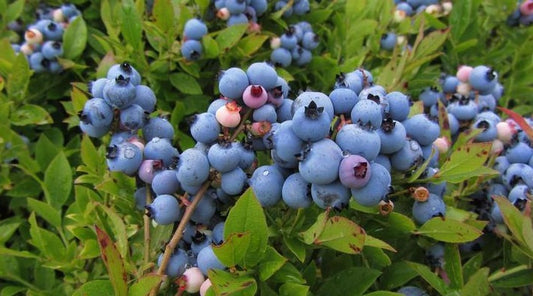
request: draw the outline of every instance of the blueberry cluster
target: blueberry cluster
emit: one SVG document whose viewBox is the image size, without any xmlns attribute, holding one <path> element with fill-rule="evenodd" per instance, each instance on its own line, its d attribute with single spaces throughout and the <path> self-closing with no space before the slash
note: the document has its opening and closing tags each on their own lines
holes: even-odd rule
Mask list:
<svg viewBox="0 0 533 296">
<path fill-rule="evenodd" d="M 279 37 L 272 38 L 271 47 L 274 49 L 271 54 L 270 59 L 276 66 L 287 67 L 292 63 L 296 65 L 301 66 L 308 64 L 312 58 L 312 50 L 316 48 L 319 44 L 319 36 L 313 32 L 312 27 L 308 22 L 303 21 L 289 27 L 287 31 Z"/>
<path fill-rule="evenodd" d="M 227 25 L 231 26 L 239 24 L 249 24 L 249 31 L 257 31 L 261 29 L 257 21 L 257 17 L 263 15 L 267 11 L 268 7 L 267 0 L 214 0 L 214 4 L 217 11 L 217 17 L 226 21 Z"/>
<path fill-rule="evenodd" d="M 62 71 L 62 66 L 58 63 L 57 58 L 62 57 L 63 53 L 62 41 L 64 30 L 75 18 L 82 14 L 73 4 L 64 4 L 59 8 L 41 7 L 36 14 L 38 18 L 36 22 L 30 25 L 24 33 L 24 41 L 20 44 L 12 44 L 12 48 L 18 53 L 23 53 L 28 59 L 31 69 L 37 73 L 46 72 L 57 73 Z M 16 28 L 18 23 L 14 23 L 10 27 Z"/>
<path fill-rule="evenodd" d="M 525 0 L 517 3 L 517 8 L 513 12 L 507 19 L 507 24 L 510 26 L 516 26 L 521 25 L 528 26 L 533 23 L 533 0 Z"/>
<path fill-rule="evenodd" d="M 419 97 L 428 113 L 434 116 L 438 113 L 436 104 L 439 100 L 446 106 L 450 131 L 453 139 L 464 129 L 479 129 L 480 131 L 473 139 L 477 142 L 492 142 L 492 153 L 497 154 L 493 167 L 501 175 L 491 180 L 482 190 L 471 196 L 474 211 L 479 215 L 479 219 L 492 221 L 491 225 L 504 223 L 497 204 L 492 202 L 492 196 L 504 196 L 520 210 L 524 210 L 524 206 L 529 197 L 533 192 L 533 150 L 529 137 L 513 119 L 502 120 L 495 112 L 498 101 L 503 96 L 503 87 L 498 81 L 498 75 L 493 69 L 483 65 L 474 67 L 463 65 L 458 70 L 455 76 L 450 75 L 444 76 L 441 82 L 442 93 L 435 88 L 426 88 Z M 434 143 L 440 151 L 446 152 L 450 144 L 442 138 L 438 138 Z M 533 126 L 533 120 L 525 119 L 529 126 Z"/>
<path fill-rule="evenodd" d="M 293 15 L 301 16 L 302 15 L 307 14 L 310 10 L 310 4 L 308 0 L 294 0 L 294 1 L 291 7 L 291 4 L 290 6 L 287 0 L 280 0 L 275 3 L 275 10 L 278 11 L 285 9 L 283 13 L 283 17 L 287 18 Z"/>
<path fill-rule="evenodd" d="M 452 11 L 453 5 L 451 1 L 429 0 L 407 0 L 403 1 L 399 0 L 393 0 L 396 6 L 394 14 L 394 20 L 399 22 L 403 20 L 407 17 L 410 17 L 420 13 L 425 12 L 434 15 L 447 15 Z"/>
<path fill-rule="evenodd" d="M 189 61 L 193 61 L 199 59 L 203 52 L 203 47 L 201 41 L 203 36 L 207 34 L 208 30 L 204 22 L 198 19 L 194 18 L 189 20 L 185 23 L 183 35 L 183 42 L 181 48 L 181 53 L 184 58 Z"/>
</svg>

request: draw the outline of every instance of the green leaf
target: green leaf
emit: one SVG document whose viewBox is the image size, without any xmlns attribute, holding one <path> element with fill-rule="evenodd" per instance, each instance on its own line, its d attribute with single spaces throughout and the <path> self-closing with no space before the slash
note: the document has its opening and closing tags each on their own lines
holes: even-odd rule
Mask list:
<svg viewBox="0 0 533 296">
<path fill-rule="evenodd" d="M 301 233 L 300 234 L 300 238 L 301 236 L 303 242 L 310 245 L 311 244 L 318 238 L 323 231 L 327 222 L 328 218 L 328 214 L 327 212 L 323 212 L 317 216 L 315 223 L 305 231 Z"/>
<path fill-rule="evenodd" d="M 209 35 L 204 35 L 202 38 L 202 43 L 204 50 L 204 57 L 208 59 L 218 57 L 219 53 L 219 46 L 217 42 Z"/>
<path fill-rule="evenodd" d="M 286 263 L 287 259 L 280 254 L 271 246 L 267 246 L 265 253 L 264 259 L 260 262 L 258 267 L 259 277 L 260 281 L 266 281 Z"/>
<path fill-rule="evenodd" d="M 309 286 L 289 282 L 282 285 L 279 290 L 279 295 L 284 296 L 304 296 L 308 295 L 309 287 Z"/>
<path fill-rule="evenodd" d="M 132 46 L 134 50 L 138 52 L 142 52 L 143 47 L 142 42 L 142 19 L 134 4 L 132 0 L 122 0 L 121 21 L 121 32 L 126 42 Z"/>
<path fill-rule="evenodd" d="M 456 244 L 445 244 L 444 270 L 445 270 L 450 280 L 450 288 L 455 289 L 459 289 L 463 287 L 463 274 L 460 255 L 458 247 Z"/>
<path fill-rule="evenodd" d="M 4 21 L 5 23 L 9 23 L 17 19 L 21 14 L 23 12 L 25 0 L 17 0 L 9 5 L 4 14 L 5 19 Z"/>
<path fill-rule="evenodd" d="M 362 228 L 352 221 L 344 217 L 339 216 L 327 217 L 327 212 L 323 217 L 319 216 L 316 223 L 302 234 L 305 242 L 309 244 L 322 245 L 338 251 L 350 254 L 359 254 L 364 246 L 366 234 Z"/>
<path fill-rule="evenodd" d="M 30 104 L 26 104 L 19 107 L 11 113 L 10 119 L 12 124 L 17 126 L 36 125 L 42 125 L 49 124 L 53 122 L 53 120 L 49 113 L 43 108 L 37 105 Z"/>
<path fill-rule="evenodd" d="M 212 283 L 212 287 L 216 295 L 237 295 L 242 296 L 249 295 L 251 296 L 256 294 L 257 288 L 257 284 L 254 278 L 250 276 L 246 275 L 242 275 L 232 274 L 225 271 L 214 269 L 208 270 L 208 276 Z"/>
<path fill-rule="evenodd" d="M 94 296 L 109 295 L 113 295 L 113 288 L 109 280 L 94 280 L 84 284 L 71 295 L 76 296 Z"/>
<path fill-rule="evenodd" d="M 253 267 L 259 262 L 264 255 L 267 246 L 268 236 L 268 229 L 265 215 L 261 206 L 254 194 L 252 188 L 248 188 L 242 195 L 230 211 L 226 220 L 224 230 L 224 238 L 228 239 L 232 233 L 239 233 L 248 232 L 252 234 L 249 246 L 243 264 L 244 267 Z"/>
<path fill-rule="evenodd" d="M 247 232 L 245 233 L 232 233 L 228 238 L 224 240 L 224 243 L 218 246 L 214 246 L 213 250 L 217 258 L 221 261 L 224 266 L 233 267 L 231 266 L 242 265 L 250 245 L 251 237 L 251 233 Z"/>
<path fill-rule="evenodd" d="M 414 55 L 413 60 L 417 60 L 430 55 L 434 53 L 438 50 L 442 48 L 443 43 L 445 42 L 447 38 L 449 33 L 449 29 L 445 30 L 438 30 L 431 33 L 424 37 L 418 46 Z"/>
<path fill-rule="evenodd" d="M 64 245 L 57 235 L 49 231 L 39 227 L 35 217 L 35 213 L 32 212 L 29 218 L 30 229 L 31 243 L 43 253 L 46 257 L 60 261 L 65 257 L 65 247 Z"/>
<path fill-rule="evenodd" d="M 413 262 L 407 262 L 408 266 L 412 269 L 417 273 L 437 291 L 440 295 L 444 295 L 447 293 L 448 289 L 446 285 L 442 279 L 441 279 L 436 275 L 425 265 Z M 462 294 L 465 295 L 469 295 L 467 294 Z"/>
<path fill-rule="evenodd" d="M 203 93 L 201 87 L 195 78 L 187 74 L 183 73 L 172 73 L 169 77 L 171 84 L 181 92 L 185 94 L 198 95 Z"/>
<path fill-rule="evenodd" d="M 409 233 L 415 230 L 416 226 L 412 219 L 402 214 L 395 212 L 391 212 L 387 217 L 387 223 L 388 221 L 390 227 L 395 231 L 401 232 L 404 233 Z"/>
<path fill-rule="evenodd" d="M 171 0 L 155 0 L 153 4 L 152 14 L 155 19 L 155 23 L 162 31 L 167 32 L 174 27 L 174 9 Z"/>
<path fill-rule="evenodd" d="M 8 218 L 10 219 L 5 219 L 1 221 L 0 222 L 0 245 L 2 245 L 10 239 L 11 237 L 17 230 L 22 223 L 19 218 Z"/>
<path fill-rule="evenodd" d="M 61 228 L 61 215 L 60 210 L 55 209 L 50 205 L 41 201 L 31 198 L 26 199 L 28 203 L 28 207 L 38 215 L 44 219 L 53 226 L 59 229 Z"/>
<path fill-rule="evenodd" d="M 489 285 L 488 276 L 489 272 L 489 268 L 485 267 L 479 270 L 474 274 L 470 277 L 469 281 L 465 284 L 464 288 L 461 290 L 460 295 L 478 295 L 480 296 L 489 294 L 491 289 Z"/>
<path fill-rule="evenodd" d="M 504 222 L 511 232 L 520 242 L 523 242 L 524 240 L 522 236 L 522 231 L 524 215 L 505 197 L 499 196 L 494 196 L 493 198 L 500 210 L 504 219 Z"/>
<path fill-rule="evenodd" d="M 482 253 L 478 253 L 472 257 L 464 264 L 462 269 L 463 275 L 464 277 L 463 282 L 467 282 L 474 273 L 478 271 L 481 267 L 483 263 L 483 255 Z"/>
<path fill-rule="evenodd" d="M 529 286 L 533 285 L 533 269 L 529 268 L 525 265 L 521 265 L 511 269 L 499 270 L 497 271 L 488 278 L 489 281 L 492 286 L 502 288 L 513 288 Z"/>
<path fill-rule="evenodd" d="M 473 177 L 497 175 L 499 172 L 484 166 L 484 164 L 490 155 L 490 152 L 492 143 L 482 142 L 484 143 L 468 143 L 465 145 L 456 149 L 444 163 L 441 167 L 440 171 L 432 178 L 438 182 L 445 181 L 452 183 L 459 183 Z"/>
<path fill-rule="evenodd" d="M 323 284 L 318 289 L 317 294 L 319 295 L 342 296 L 347 295 L 348 290 L 350 295 L 362 295 L 376 280 L 381 274 L 378 270 L 360 267 L 353 267 L 340 271 L 336 274 L 324 280 Z"/>
<path fill-rule="evenodd" d="M 269 37 L 266 35 L 249 35 L 240 40 L 237 46 L 245 55 L 249 57 L 250 56 L 260 49 L 263 44 Z"/>
<path fill-rule="evenodd" d="M 7 81 L 6 88 L 8 96 L 11 100 L 16 101 L 21 101 L 25 98 L 29 84 L 32 73 L 29 67 L 28 61 L 23 54 L 18 54 L 11 68 L 7 77 Z"/>
<path fill-rule="evenodd" d="M 3 256 L 11 256 L 16 257 L 27 258 L 38 259 L 42 257 L 28 251 L 22 251 L 14 250 L 0 246 L 0 255 Z"/>
<path fill-rule="evenodd" d="M 130 296 L 143 296 L 148 295 L 151 290 L 157 285 L 161 282 L 162 278 L 160 275 L 153 274 L 149 274 L 141 278 L 135 283 L 130 287 L 128 294 Z"/>
<path fill-rule="evenodd" d="M 472 226 L 462 222 L 450 219 L 444 219 L 440 217 L 434 217 L 425 223 L 416 231 L 413 233 L 430 237 L 436 240 L 453 243 L 462 243 L 472 241 L 482 235 L 482 231 Z"/>
<path fill-rule="evenodd" d="M 105 161 L 103 157 L 99 154 L 91 140 L 89 136 L 84 135 L 81 142 L 81 158 L 84 164 L 95 173 L 102 173 L 105 169 Z"/>
<path fill-rule="evenodd" d="M 61 151 L 45 134 L 41 134 L 36 144 L 35 149 L 35 158 L 39 164 L 41 171 L 48 167 L 51 162 L 57 155 Z"/>
<path fill-rule="evenodd" d="M 366 233 L 366 238 L 364 244 L 364 246 L 366 246 L 378 248 L 388 250 L 393 252 L 397 252 L 396 249 L 395 249 L 387 243 L 381 240 L 367 234 Z"/>
<path fill-rule="evenodd" d="M 220 50 L 226 51 L 233 47 L 239 41 L 246 31 L 248 27 L 248 24 L 240 24 L 228 27 L 220 31 L 215 39 L 219 46 Z"/>
<path fill-rule="evenodd" d="M 390 290 L 398 288 L 404 285 L 412 279 L 417 276 L 417 272 L 410 268 L 410 266 L 405 261 L 399 261 L 401 262 L 396 262 L 389 266 L 385 268 L 385 270 L 383 274 L 380 278 L 381 287 L 387 290 Z"/>
<path fill-rule="evenodd" d="M 111 239 L 106 233 L 96 226 L 95 228 L 97 236 L 101 251 L 101 256 L 104 263 L 108 272 L 109 277 L 114 291 L 114 295 L 120 296 L 124 296 L 128 294 L 127 291 L 127 276 L 123 261 L 115 245 L 111 240 Z"/>
<path fill-rule="evenodd" d="M 64 52 L 63 57 L 68 59 L 73 60 L 79 57 L 83 52 L 86 46 L 87 42 L 88 34 L 87 27 L 85 22 L 82 17 L 77 17 L 73 22 L 69 23 L 69 25 L 65 30 L 63 37 L 63 48 Z"/>
<path fill-rule="evenodd" d="M 72 187 L 72 174 L 71 167 L 64 153 L 63 152 L 59 152 L 49 165 L 45 172 L 43 188 L 47 202 L 55 208 L 61 208 L 68 199 L 70 195 Z"/>
<path fill-rule="evenodd" d="M 285 244 L 290 251 L 294 254 L 299 261 L 303 263 L 305 261 L 306 255 L 306 245 L 299 240 L 293 237 L 288 237 L 284 236 L 283 239 L 284 244 Z"/>
</svg>

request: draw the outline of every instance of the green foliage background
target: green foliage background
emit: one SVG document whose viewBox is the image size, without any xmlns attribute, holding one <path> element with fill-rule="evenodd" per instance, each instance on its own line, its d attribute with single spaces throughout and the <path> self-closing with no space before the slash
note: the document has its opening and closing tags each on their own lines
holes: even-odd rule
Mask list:
<svg viewBox="0 0 533 296">
<path fill-rule="evenodd" d="M 253 62 L 267 60 L 270 54 L 269 39 L 283 32 L 289 24 L 302 20 L 309 21 L 322 40 L 311 62 L 305 69 L 293 66 L 276 71 L 291 84 L 293 98 L 301 90 L 331 91 L 337 74 L 365 66 L 388 91 L 403 91 L 415 98 L 425 86 L 437 86 L 441 72 L 453 74 L 459 65 L 489 64 L 497 70 L 506 92 L 499 104 L 526 116 L 533 112 L 533 28 L 510 28 L 504 22 L 516 5 L 516 0 L 456 0 L 451 15 L 438 18 L 425 13 L 397 24 L 392 21 L 393 0 L 312 1 L 311 11 L 307 16 L 282 19 L 279 12 L 260 17 L 261 33 L 248 34 L 245 26 L 227 27 L 214 16 L 208 0 L 155 0 L 150 13 L 144 1 L 123 0 L 73 1 L 83 12 L 83 16 L 70 25 L 64 36 L 65 58 L 60 62 L 67 70 L 58 75 L 32 73 L 25 58 L 12 52 L 10 42 L 17 42 L 17 36 L 6 28 L 10 21 L 20 18 L 27 24 L 31 23 L 38 1 L 0 1 L 0 222 L 0 295 L 144 295 L 162 279 L 150 273 L 161 249 L 172 234 L 172 226 L 151 227 L 150 258 L 144 258 L 143 214 L 135 209 L 133 193 L 136 188 L 135 179 L 107 171 L 104 156 L 108 137 L 98 140 L 83 136 L 78 128 L 78 113 L 88 98 L 86 82 L 103 76 L 112 64 L 129 60 L 142 75 L 143 83 L 152 87 L 158 98 L 157 115 L 166 115 L 177 129 L 175 144 L 182 150 L 194 145 L 183 119 L 190 115 L 205 110 L 211 99 L 218 95 L 216 80 L 218 72 L 229 67 L 246 67 Z M 406 284 L 422 286 L 433 295 L 478 295 L 531 294 L 533 281 L 533 233 L 530 217 L 520 213 L 503 199 L 498 200 L 508 228 L 500 228 L 498 234 L 484 234 L 487 242 L 480 251 L 466 254 L 459 251 L 459 244 L 474 240 L 481 235 L 484 224 L 464 209 L 469 195 L 477 190 L 482 178 L 494 173 L 482 167 L 487 159 L 476 159 L 469 167 L 455 168 L 443 177 L 451 183 L 446 198 L 448 209 L 447 220 L 434 219 L 419 227 L 410 218 L 411 200 L 401 198 L 390 216 L 380 216 L 375 209 L 352 204 L 349 209 L 338 213 L 325 213 L 317 208 L 295 211 L 281 205 L 264 211 L 250 192 L 245 193 L 229 213 L 225 236 L 229 242 L 216 251 L 223 263 L 236 267 L 230 271 L 213 271 L 209 276 L 219 291 L 243 295 L 396 295 L 393 291 Z M 205 53 L 202 59 L 192 64 L 179 55 L 184 22 L 195 16 L 201 16 L 209 25 L 209 34 L 202 39 Z M 449 279 L 445 281 L 425 265 L 424 250 L 437 241 L 446 242 L 445 269 Z M 407 35 L 413 50 L 380 51 L 380 36 L 390 30 Z M 160 293 L 174 296 L 177 287 L 166 281 Z M 402 187 L 418 183 L 417 177 L 396 183 Z M 455 165 L 471 155 L 455 154 Z M 110 241 L 109 248 L 101 248 L 98 242 L 103 239 Z M 344 233 L 346 229 L 365 234 L 359 237 Z M 100 258 L 103 252 L 111 259 L 107 263 Z M 57 7 L 62 1 L 43 1 Z M 251 220 L 246 217 L 261 217 L 247 224 L 238 223 Z M 347 243 L 358 247 L 359 251 L 347 249 Z M 471 146 L 481 150 L 488 147 Z"/>
</svg>

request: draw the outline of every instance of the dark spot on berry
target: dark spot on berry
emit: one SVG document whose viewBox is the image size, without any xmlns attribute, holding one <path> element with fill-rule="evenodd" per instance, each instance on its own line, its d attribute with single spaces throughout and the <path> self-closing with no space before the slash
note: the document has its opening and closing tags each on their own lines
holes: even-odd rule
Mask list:
<svg viewBox="0 0 533 296">
<path fill-rule="evenodd" d="M 392 132 L 395 127 L 395 123 L 393 119 L 389 117 L 388 117 L 382 121 L 381 129 L 386 133 L 388 133 Z"/>
<path fill-rule="evenodd" d="M 309 105 L 305 107 L 305 116 L 313 120 L 318 119 L 324 110 L 324 107 L 318 107 L 316 103 L 312 100 L 309 104 Z"/>
<path fill-rule="evenodd" d="M 121 70 L 125 72 L 126 73 L 130 74 L 132 73 L 132 69 L 131 65 L 127 62 L 123 62 L 120 66 Z"/>
<path fill-rule="evenodd" d="M 118 157 L 118 146 L 116 145 L 111 145 L 113 146 L 108 146 L 106 149 L 106 158 L 109 159 L 113 159 L 117 157 Z"/>
</svg>

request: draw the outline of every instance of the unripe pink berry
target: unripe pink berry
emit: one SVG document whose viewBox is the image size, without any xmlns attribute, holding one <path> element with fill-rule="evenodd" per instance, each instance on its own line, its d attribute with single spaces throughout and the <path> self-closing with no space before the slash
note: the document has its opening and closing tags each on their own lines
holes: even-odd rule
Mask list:
<svg viewBox="0 0 533 296">
<path fill-rule="evenodd" d="M 395 22 L 399 22 L 403 21 L 406 17 L 407 16 L 405 11 L 401 10 L 395 10 L 394 13 L 393 19 Z"/>
<path fill-rule="evenodd" d="M 457 79 L 461 82 L 467 83 L 469 81 L 469 77 L 471 72 L 473 69 L 471 66 L 465 65 L 463 65 L 459 67 L 456 74 Z"/>
<path fill-rule="evenodd" d="M 258 137 L 262 137 L 268 133 L 271 129 L 271 123 L 267 121 L 259 121 L 261 122 L 256 122 L 252 123 L 251 128 L 251 130 L 250 130 L 253 135 Z"/>
<path fill-rule="evenodd" d="M 489 152 L 493 155 L 500 155 L 503 150 L 504 152 L 504 146 L 503 142 L 498 139 L 494 139 L 491 148 L 491 152 Z"/>
<path fill-rule="evenodd" d="M 229 19 L 230 15 L 228 8 L 224 7 L 217 11 L 216 16 L 222 20 L 226 20 Z"/>
<path fill-rule="evenodd" d="M 160 160 L 153 160 L 147 159 L 142 162 L 139 168 L 138 173 L 139 178 L 146 183 L 151 184 L 155 174 L 156 170 L 160 169 L 162 168 L 162 164 Z"/>
<path fill-rule="evenodd" d="M 450 143 L 449 143 L 447 138 L 445 137 L 438 137 L 433 143 L 433 144 L 441 154 L 447 153 L 450 147 Z"/>
<path fill-rule="evenodd" d="M 217 110 L 215 115 L 217 120 L 221 125 L 225 127 L 232 128 L 238 126 L 240 122 L 241 118 L 240 113 L 241 107 L 234 101 L 228 103 L 221 107 Z"/>
<path fill-rule="evenodd" d="M 34 47 L 31 45 L 27 43 L 25 43 L 21 46 L 20 51 L 25 55 L 31 55 L 34 51 Z"/>
<path fill-rule="evenodd" d="M 38 44 L 42 42 L 43 40 L 43 36 L 41 32 L 39 30 L 35 29 L 28 29 L 25 33 L 24 37 L 27 44 L 33 45 L 34 44 Z"/>
<path fill-rule="evenodd" d="M 463 82 L 459 82 L 456 89 L 457 93 L 461 94 L 462 95 L 467 97 L 470 95 L 471 89 L 472 89 L 470 84 L 468 83 Z"/>
<path fill-rule="evenodd" d="M 64 22 L 64 15 L 61 9 L 58 8 L 58 9 L 53 10 L 52 15 L 54 21 L 58 23 Z"/>
<path fill-rule="evenodd" d="M 268 98 L 268 94 L 267 92 L 262 86 L 258 85 L 249 85 L 244 91 L 242 96 L 245 105 L 253 109 L 256 109 L 262 106 L 267 102 Z"/>
<path fill-rule="evenodd" d="M 524 15 L 528 16 L 532 14 L 533 14 L 533 0 L 527 0 L 523 2 L 522 3 L 520 6 L 520 11 L 522 15 Z"/>
<path fill-rule="evenodd" d="M 183 275 L 185 282 L 185 291 L 189 293 L 195 293 L 199 292 L 201 287 L 205 280 L 205 278 L 203 274 L 199 268 L 197 267 L 191 267 L 185 271 Z"/>
<path fill-rule="evenodd" d="M 250 21 L 248 27 L 248 33 L 260 33 L 261 31 L 261 25 L 255 22 Z"/>
<path fill-rule="evenodd" d="M 497 135 L 499 140 L 505 143 L 507 143 L 511 141 L 513 135 L 516 133 L 516 129 L 510 124 L 508 122 L 504 121 L 505 122 L 500 122 L 496 125 L 497 131 Z"/>
<path fill-rule="evenodd" d="M 205 296 L 208 290 L 212 285 L 210 279 L 206 279 L 202 284 L 200 288 L 200 296 Z"/>
<path fill-rule="evenodd" d="M 449 1 L 448 1 L 441 3 L 443 10 L 443 14 L 446 15 L 450 14 L 453 8 L 453 3 Z"/>
<path fill-rule="evenodd" d="M 280 47 L 281 45 L 281 39 L 278 37 L 273 37 L 270 42 L 270 45 L 271 49 L 276 49 Z"/>
<path fill-rule="evenodd" d="M 440 5 L 436 4 L 433 4 L 426 7 L 425 12 L 429 14 L 434 15 L 441 13 L 442 7 Z"/>
</svg>

